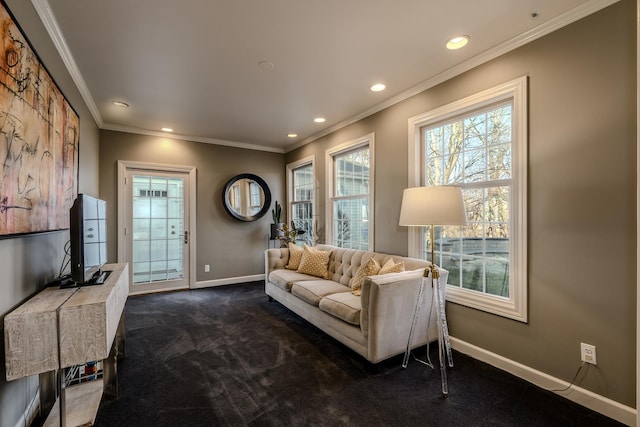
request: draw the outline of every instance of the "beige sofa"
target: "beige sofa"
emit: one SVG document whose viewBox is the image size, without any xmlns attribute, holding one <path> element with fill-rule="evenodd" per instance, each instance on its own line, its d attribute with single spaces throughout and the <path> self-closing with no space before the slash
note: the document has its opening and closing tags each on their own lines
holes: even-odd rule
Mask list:
<svg viewBox="0 0 640 427">
<path fill-rule="evenodd" d="M 265 253 L 265 290 L 266 294 L 364 357 L 373 364 L 405 352 L 419 289 L 428 261 L 373 252 L 342 248 L 326 245 L 317 245 L 316 249 L 330 252 L 328 267 L 328 279 L 316 277 L 285 268 L 289 260 L 289 248 L 268 249 Z M 437 340 L 437 328 L 434 297 L 428 280 L 423 295 L 423 304 L 412 342 L 412 348 Z M 397 263 L 402 261 L 407 271 L 367 277 L 363 283 L 361 296 L 354 295 L 348 285 L 360 266 L 368 261 L 373 256 L 382 266 L 390 257 Z M 441 283 L 446 283 L 448 272 L 440 268 Z M 443 299 L 446 286 L 442 286 Z"/>
</svg>

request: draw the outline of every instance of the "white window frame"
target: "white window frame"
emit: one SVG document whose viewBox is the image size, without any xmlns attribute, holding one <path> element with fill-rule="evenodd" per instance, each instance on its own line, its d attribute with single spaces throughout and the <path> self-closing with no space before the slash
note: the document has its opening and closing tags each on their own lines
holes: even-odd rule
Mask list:
<svg viewBox="0 0 640 427">
<path fill-rule="evenodd" d="M 459 304 L 523 322 L 528 321 L 527 298 L 527 167 L 528 163 L 527 148 L 528 144 L 527 77 L 524 76 L 498 86 L 413 117 L 408 120 L 408 172 L 408 187 L 421 186 L 421 177 L 423 165 L 421 128 L 506 100 L 512 100 L 513 104 L 512 181 L 511 224 L 512 235 L 509 240 L 510 247 L 509 298 L 486 294 L 454 286 L 447 286 L 447 300 Z M 409 227 L 408 246 L 410 257 L 420 257 L 421 227 Z"/>
<path fill-rule="evenodd" d="M 287 218 L 290 222 L 293 217 L 293 204 L 294 200 L 293 187 L 293 174 L 294 170 L 311 164 L 312 170 L 312 178 L 314 185 L 311 198 L 313 217 L 312 229 L 315 230 L 318 215 L 317 210 L 316 195 L 317 197 L 316 184 L 316 178 L 315 155 L 312 155 L 293 162 L 286 165 L 286 177 L 287 199 Z M 306 240 L 313 239 L 314 236 L 304 236 Z"/>
<path fill-rule="evenodd" d="M 375 222 L 374 218 L 375 170 L 375 135 L 373 132 L 360 137 L 346 142 L 326 150 L 325 158 L 326 174 L 325 172 L 326 182 L 325 225 L 325 235 L 327 244 L 334 244 L 333 239 L 333 204 L 335 184 L 334 179 L 334 159 L 337 155 L 363 147 L 368 147 L 369 151 L 370 164 L 369 171 L 369 203 L 368 250 L 374 250 L 374 234 Z"/>
</svg>

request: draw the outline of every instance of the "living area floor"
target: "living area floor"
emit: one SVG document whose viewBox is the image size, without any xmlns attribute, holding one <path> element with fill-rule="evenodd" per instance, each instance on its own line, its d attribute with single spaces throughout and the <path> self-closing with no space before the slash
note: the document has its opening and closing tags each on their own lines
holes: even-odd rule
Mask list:
<svg viewBox="0 0 640 427">
<path fill-rule="evenodd" d="M 214 288 L 131 297 L 125 308 L 127 336 L 126 357 L 118 364 L 119 400 L 102 403 L 96 422 L 97 426 L 224 426 L 300 425 L 385 426 L 616 426 L 621 424 L 490 366 L 458 353 L 454 353 L 455 367 L 449 371 L 449 397 L 441 397 L 439 372 L 414 361 L 405 369 L 401 368 L 401 355 L 374 366 L 276 302 L 268 302 L 263 290 L 263 281 Z M 436 346 L 431 347 L 431 359 L 437 361 Z"/>
</svg>

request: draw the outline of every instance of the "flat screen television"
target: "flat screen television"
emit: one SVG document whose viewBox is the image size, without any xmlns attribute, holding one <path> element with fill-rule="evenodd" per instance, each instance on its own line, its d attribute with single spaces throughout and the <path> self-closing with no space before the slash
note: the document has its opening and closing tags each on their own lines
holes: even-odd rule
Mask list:
<svg viewBox="0 0 640 427">
<path fill-rule="evenodd" d="M 76 286 L 99 284 L 103 283 L 107 275 L 101 270 L 107 259 L 106 208 L 106 202 L 85 194 L 78 194 L 70 210 L 70 252 L 71 278 Z"/>
</svg>

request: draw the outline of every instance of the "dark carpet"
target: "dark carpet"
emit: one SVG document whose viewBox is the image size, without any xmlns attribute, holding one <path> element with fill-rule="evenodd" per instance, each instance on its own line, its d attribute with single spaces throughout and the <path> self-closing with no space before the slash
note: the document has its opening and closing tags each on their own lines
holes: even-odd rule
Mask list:
<svg viewBox="0 0 640 427">
<path fill-rule="evenodd" d="M 621 425 L 614 421 L 467 356 L 454 352 L 455 367 L 449 370 L 449 397 L 441 396 L 439 372 L 411 360 L 407 369 L 400 368 L 402 355 L 375 366 L 277 303 L 267 301 L 261 281 L 206 289 L 130 297 L 126 305 L 126 357 L 118 363 L 119 400 L 102 403 L 96 421 L 97 426 L 597 426 Z M 432 346 L 432 360 L 437 360 L 436 346 Z"/>
</svg>

